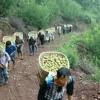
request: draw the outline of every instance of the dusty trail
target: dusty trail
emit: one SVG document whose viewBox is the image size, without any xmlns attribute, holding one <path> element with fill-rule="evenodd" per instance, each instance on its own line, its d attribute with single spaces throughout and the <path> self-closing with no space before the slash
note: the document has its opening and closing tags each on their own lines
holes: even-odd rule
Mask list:
<svg viewBox="0 0 100 100">
<path fill-rule="evenodd" d="M 64 41 L 68 41 L 70 38 L 69 34 L 64 36 L 61 36 L 62 37 L 60 38 L 57 38 L 57 36 L 54 42 L 49 44 L 49 47 L 47 44 L 43 47 L 45 48 L 39 48 L 38 52 L 35 52 L 35 55 L 31 56 L 29 56 L 29 51 L 27 43 L 25 43 L 24 58 L 24 60 L 21 60 L 17 59 L 17 61 L 16 68 L 11 70 L 9 74 L 10 78 L 9 79 L 9 83 L 7 85 L 1 86 L 0 87 L 0 100 L 37 100 L 37 95 L 39 87 L 37 76 L 38 59 L 40 53 L 44 51 L 57 50 Z M 81 80 L 80 79 L 80 73 L 83 76 L 85 76 L 84 73 L 80 72 L 80 70 L 74 71 L 75 70 L 71 70 L 72 74 L 75 80 L 75 87 L 74 100 L 100 100 L 100 83 L 87 83 Z M 63 37 L 65 38 L 63 40 L 61 39 Z M 66 99 L 63 100 L 65 100 L 68 98 L 65 96 Z"/>
</svg>

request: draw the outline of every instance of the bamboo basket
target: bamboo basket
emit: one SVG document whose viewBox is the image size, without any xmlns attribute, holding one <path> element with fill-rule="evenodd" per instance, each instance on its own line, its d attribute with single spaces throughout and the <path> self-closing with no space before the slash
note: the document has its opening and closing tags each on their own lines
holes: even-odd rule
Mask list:
<svg viewBox="0 0 100 100">
<path fill-rule="evenodd" d="M 18 36 L 22 39 L 23 39 L 23 33 L 21 32 L 15 32 L 14 35 L 15 37 Z"/>
<path fill-rule="evenodd" d="M 9 36 L 4 36 L 3 38 L 3 42 L 6 43 L 7 41 L 11 41 L 11 43 L 15 44 L 15 36 L 13 35 L 7 35 Z"/>
<path fill-rule="evenodd" d="M 0 43 L 0 49 L 3 49 L 1 50 L 5 51 L 5 43 L 1 42 Z"/>
<path fill-rule="evenodd" d="M 29 37 L 37 38 L 37 31 L 32 31 L 28 33 L 28 37 L 31 38 Z"/>
<path fill-rule="evenodd" d="M 51 27 L 52 30 L 55 30 L 55 27 Z"/>
<path fill-rule="evenodd" d="M 41 32 L 41 34 L 45 35 L 45 31 L 43 29 L 41 30 L 37 33 Z"/>
<path fill-rule="evenodd" d="M 60 31 L 62 29 L 61 26 L 57 26 L 57 31 L 59 27 Z"/>
<path fill-rule="evenodd" d="M 56 72 L 59 68 L 64 67 L 69 68 L 69 63 L 68 59 L 65 54 L 58 52 L 42 52 L 39 56 L 39 61 L 38 74 L 38 78 L 40 86 L 42 84 L 43 84 L 44 81 L 46 76 L 50 73 L 48 72 Z M 55 70 L 50 70 L 51 67 L 47 68 L 49 69 L 45 69 L 42 63 L 42 58 L 46 56 L 47 58 L 47 55 L 50 59 L 50 56 L 54 55 L 52 56 L 56 55 L 58 55 L 58 57 L 60 57 L 64 58 L 67 64 L 65 67 L 63 64 L 60 64 L 57 68 L 56 66 Z M 56 58 L 53 59 L 53 56 L 51 62 L 55 63 L 54 59 Z M 51 66 L 51 63 L 50 65 L 47 61 L 45 64 L 47 64 L 47 63 Z M 58 58 L 56 56 L 54 57 Z M 54 67 L 54 66 L 53 65 L 53 67 Z"/>
<path fill-rule="evenodd" d="M 52 32 L 55 32 L 55 30 L 56 32 L 55 27 L 52 27 L 50 28 Z"/>
<path fill-rule="evenodd" d="M 46 29 L 44 30 L 46 31 L 50 31 L 50 28 Z"/>
<path fill-rule="evenodd" d="M 52 33 L 52 30 L 49 28 L 44 31 L 48 31 L 48 34 Z"/>
<path fill-rule="evenodd" d="M 70 26 L 72 29 L 73 25 L 71 24 L 67 24 L 68 29 Z"/>
</svg>

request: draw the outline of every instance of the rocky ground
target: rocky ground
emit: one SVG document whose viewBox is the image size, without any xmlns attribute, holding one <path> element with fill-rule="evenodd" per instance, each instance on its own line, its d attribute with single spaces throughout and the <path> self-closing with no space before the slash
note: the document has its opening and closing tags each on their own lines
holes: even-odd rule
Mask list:
<svg viewBox="0 0 100 100">
<path fill-rule="evenodd" d="M 6 85 L 0 86 L 0 100 L 37 100 L 37 96 L 39 88 L 39 81 L 38 83 L 37 73 L 39 65 L 38 60 L 39 54 L 44 51 L 51 51 L 56 50 L 61 46 L 64 41 L 68 41 L 71 38 L 67 35 L 63 36 L 59 37 L 61 38 L 56 37 L 55 41 L 49 44 L 45 44 L 44 48 L 42 48 L 40 47 L 36 53 L 35 51 L 35 55 L 31 56 L 29 56 L 29 51 L 28 47 L 27 42 L 25 42 L 24 53 L 24 60 L 17 59 L 16 65 L 15 69 L 12 69 L 9 73 L 9 83 Z M 71 72 L 74 78 L 75 82 L 74 96 L 74 100 L 100 100 L 100 83 L 96 83 L 84 81 L 83 78 L 85 78 L 88 76 L 85 74 L 77 68 L 76 70 L 71 70 Z M 67 100 L 67 96 L 66 97 L 65 95 L 64 100 Z M 62 37 L 65 37 L 65 39 L 63 40 L 62 41 Z"/>
</svg>

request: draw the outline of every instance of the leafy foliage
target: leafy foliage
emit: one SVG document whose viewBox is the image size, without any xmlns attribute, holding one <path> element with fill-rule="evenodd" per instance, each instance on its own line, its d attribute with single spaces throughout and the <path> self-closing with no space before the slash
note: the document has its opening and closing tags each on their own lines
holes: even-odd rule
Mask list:
<svg viewBox="0 0 100 100">
<path fill-rule="evenodd" d="M 64 53 L 68 58 L 70 63 L 70 67 L 73 68 L 74 68 L 78 65 L 79 57 L 75 43 L 75 41 L 73 41 L 73 38 L 74 34 L 71 39 L 68 43 L 64 43 L 62 47 L 58 49 L 60 50 L 57 51 Z"/>
<path fill-rule="evenodd" d="M 1 12 L 0 10 L 1 14 L 2 12 L 11 15 L 21 17 L 27 24 L 34 25 L 37 27 L 41 27 L 42 28 L 47 27 L 49 23 L 53 21 L 59 15 L 67 19 L 67 20 L 78 21 L 80 20 L 85 22 L 89 24 L 93 24 L 98 23 L 100 22 L 100 12 L 99 14 L 100 8 L 100 0 L 18 0 L 14 1 L 14 2 L 10 0 L 6 1 L 7 0 L 1 0 L 0 2 L 1 6 L 0 4 Z M 10 7 L 10 11 L 9 9 Z"/>
<path fill-rule="evenodd" d="M 87 44 L 89 48 L 89 51 L 92 56 L 95 60 L 96 61 L 98 59 L 100 59 L 100 26 L 98 25 L 94 27 L 93 26 L 91 30 L 89 30 L 84 34 L 82 38 L 83 38 L 83 39 Z"/>
<path fill-rule="evenodd" d="M 16 5 L 16 10 L 13 10 L 13 5 L 11 10 L 14 12 L 14 16 L 15 15 L 22 18 L 26 23 L 27 24 L 37 26 L 38 28 L 41 27 L 39 28 L 46 27 L 47 23 L 48 25 L 50 13 L 48 12 L 50 12 L 48 8 L 40 5 L 37 5 L 34 0 L 30 0 L 30 3 L 29 1 L 28 3 L 29 0 L 20 0 L 19 3 L 20 4 L 18 8 Z"/>
<path fill-rule="evenodd" d="M 73 33 L 72 37 L 71 35 L 71 40 L 69 42 L 65 43 L 64 43 L 62 47 L 60 47 L 58 51 L 62 52 L 67 55 L 68 58 L 71 66 L 72 68 L 76 67 L 79 61 L 79 59 L 84 61 L 85 58 L 85 64 L 84 62 L 85 66 L 84 67 L 92 73 L 92 79 L 97 82 L 100 82 L 100 74 L 99 76 L 100 72 L 100 25 L 97 24 L 97 25 L 94 26 L 93 24 L 90 29 L 89 27 L 87 30 L 86 29 L 82 35 L 77 34 Z M 78 49 L 78 45 L 80 42 L 84 43 L 83 46 L 81 45 L 80 45 L 81 47 L 80 47 L 82 51 L 79 52 Z M 83 57 L 81 54 L 82 53 L 84 53 L 84 46 L 87 46 L 87 48 L 85 49 L 86 55 L 85 53 Z"/>
<path fill-rule="evenodd" d="M 82 14 L 83 10 L 82 12 L 82 6 L 74 1 L 72 0 L 63 0 L 63 2 L 60 0 L 58 0 L 58 1 L 60 8 L 61 11 L 66 17 L 67 18 L 74 20 L 78 19 Z"/>
<path fill-rule="evenodd" d="M 13 3 L 13 0 L 0 0 L 0 16 L 5 16 L 8 10 Z"/>
</svg>

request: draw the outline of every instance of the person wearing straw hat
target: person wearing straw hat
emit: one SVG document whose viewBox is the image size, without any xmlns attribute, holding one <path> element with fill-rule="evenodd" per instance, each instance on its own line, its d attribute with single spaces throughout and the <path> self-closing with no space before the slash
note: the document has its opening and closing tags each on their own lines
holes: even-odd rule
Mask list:
<svg viewBox="0 0 100 100">
<path fill-rule="evenodd" d="M 51 76 L 49 72 L 49 74 L 46 78 L 44 82 L 40 88 L 38 95 L 38 100 L 63 100 L 63 98 L 65 90 L 66 90 L 66 92 L 68 96 L 68 100 L 73 100 L 73 94 L 74 86 L 74 82 L 73 78 L 70 73 L 70 70 L 66 68 L 62 67 L 59 69 L 58 70 L 56 75 L 52 75 L 51 73 Z"/>
<path fill-rule="evenodd" d="M 9 79 L 8 72 L 8 61 L 10 61 L 10 57 L 8 53 L 7 52 L 3 52 L 0 48 L 0 85 L 7 84 L 8 82 L 8 77 Z"/>
</svg>

